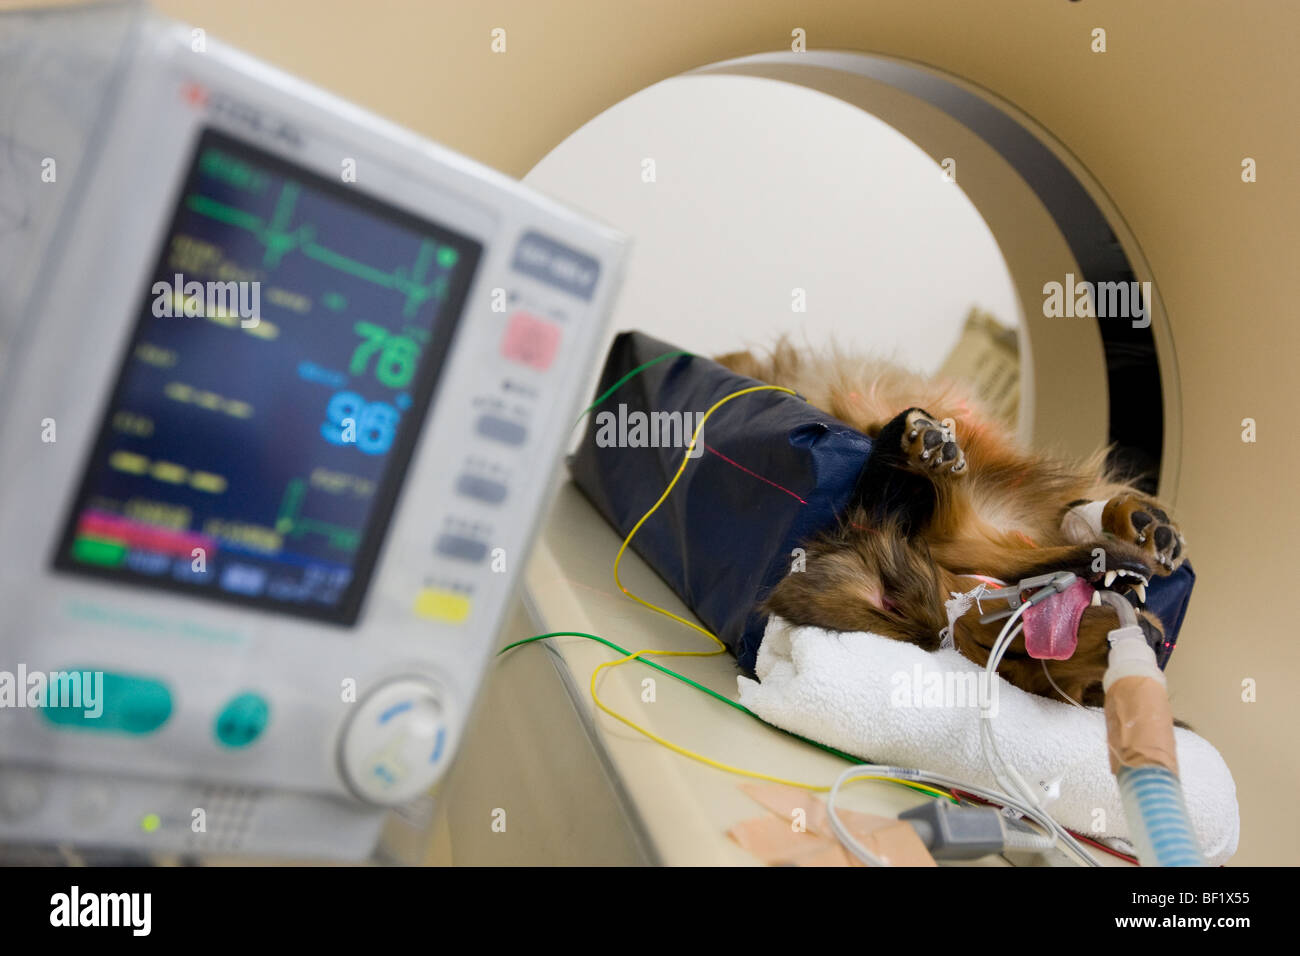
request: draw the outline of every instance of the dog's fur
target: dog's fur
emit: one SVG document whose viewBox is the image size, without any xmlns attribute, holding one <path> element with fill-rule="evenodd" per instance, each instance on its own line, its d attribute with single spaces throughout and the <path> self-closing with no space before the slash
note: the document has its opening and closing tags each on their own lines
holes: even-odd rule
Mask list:
<svg viewBox="0 0 1300 956">
<path fill-rule="evenodd" d="M 936 649 L 947 620 L 944 604 L 951 594 L 970 591 L 978 582 L 966 574 L 988 575 L 1009 583 L 1041 573 L 1067 569 L 1094 583 L 1110 570 L 1167 576 L 1184 561 L 1187 547 L 1166 509 L 1109 472 L 1104 449 L 1085 461 L 1063 461 L 1018 448 L 1006 427 L 989 416 L 957 384 L 933 382 L 883 362 L 798 350 L 783 340 L 767 355 L 736 351 L 716 359 L 731 370 L 766 383 L 792 388 L 815 406 L 872 437 L 877 443 L 859 486 L 858 502 L 836 530 L 807 543 L 805 570 L 787 575 L 766 598 L 765 610 L 795 623 L 846 631 L 867 631 Z M 1101 678 L 1108 662 L 1107 634 L 1119 625 L 1117 612 L 1105 604 L 1084 609 L 1077 648 L 1071 659 L 1050 662 L 1052 680 L 1074 700 L 1094 706 L 1102 702 Z M 998 672 L 1021 688 L 1044 696 L 1057 697 L 1040 661 L 1028 656 L 1021 636 L 1009 647 Z M 953 632 L 957 650 L 982 666 L 1004 621 L 981 625 L 974 609 L 959 619 Z M 1063 531 L 1062 520 L 1073 505 L 1104 500 L 1103 536 L 1087 541 Z M 1161 637 L 1162 623 L 1140 607 L 1135 589 L 1129 591 L 1150 641 Z M 1121 575 L 1112 589 L 1139 579 Z"/>
</svg>

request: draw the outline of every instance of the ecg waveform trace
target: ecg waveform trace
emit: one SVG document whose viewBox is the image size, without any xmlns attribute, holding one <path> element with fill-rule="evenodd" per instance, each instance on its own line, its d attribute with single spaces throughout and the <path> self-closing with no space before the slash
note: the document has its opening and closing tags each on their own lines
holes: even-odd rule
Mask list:
<svg viewBox="0 0 1300 956">
<path fill-rule="evenodd" d="M 400 478 L 437 372 L 428 355 L 441 359 L 482 247 L 472 240 L 384 205 L 364 194 L 209 130 L 201 138 L 162 250 L 88 468 L 55 565 L 325 617 L 353 615 L 372 568 Z M 212 307 L 213 285 L 239 282 L 237 306 Z"/>
<path fill-rule="evenodd" d="M 330 249 L 316 241 L 316 227 L 306 223 L 290 228 L 289 224 L 301 188 L 296 182 L 286 182 L 282 188 L 269 223 L 256 215 L 198 193 L 186 197 L 186 206 L 199 214 L 247 231 L 255 235 L 266 250 L 261 264 L 268 269 L 278 266 L 284 256 L 295 250 L 333 269 L 402 294 L 405 298 L 402 316 L 410 319 L 429 298 L 443 299 L 447 291 L 446 276 L 439 276 L 426 284 L 426 274 L 435 260 L 446 270 L 455 265 L 460 255 L 450 246 L 440 246 L 429 239 L 423 239 L 409 276 L 400 268 L 386 271 Z"/>
</svg>

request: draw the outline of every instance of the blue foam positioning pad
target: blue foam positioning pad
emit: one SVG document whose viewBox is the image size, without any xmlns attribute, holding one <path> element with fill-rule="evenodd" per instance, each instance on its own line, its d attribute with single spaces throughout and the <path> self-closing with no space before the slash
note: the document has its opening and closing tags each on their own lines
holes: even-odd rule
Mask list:
<svg viewBox="0 0 1300 956">
<path fill-rule="evenodd" d="M 817 534 L 832 529 L 853 500 L 873 443 L 868 437 L 795 396 L 767 390 L 742 396 L 720 407 L 705 424 L 700 447 L 671 494 L 632 539 L 632 547 L 713 633 L 731 649 L 742 668 L 752 672 L 767 619 L 756 608 L 795 562 L 795 549 Z M 679 466 L 697 422 L 713 404 L 740 389 L 762 384 L 639 332 L 624 332 L 614 339 L 595 395 L 600 396 L 623 381 L 588 414 L 582 443 L 569 462 L 574 482 L 621 536 L 625 536 L 661 495 Z M 1195 575 L 1186 563 L 1174 575 L 1150 581 L 1147 606 L 1166 624 L 1166 645 L 1159 657 L 1163 668 L 1183 620 Z"/>
<path fill-rule="evenodd" d="M 791 567 L 798 544 L 833 525 L 851 501 L 859 474 L 871 450 L 871 439 L 796 397 L 768 390 L 741 396 L 718 409 L 704 426 L 699 457 L 690 462 L 670 496 L 633 539 L 632 547 L 732 651 L 743 668 L 752 671 L 766 621 L 755 608 Z M 589 414 L 583 441 L 569 464 L 576 484 L 620 534 L 625 536 L 663 492 L 679 465 L 698 420 L 715 402 L 740 389 L 760 384 L 702 357 L 677 354 L 633 376 Z M 638 332 L 621 333 L 613 342 L 596 395 L 601 395 L 634 368 L 679 349 Z M 638 432 L 636 425 L 642 419 L 649 423 Z M 674 423 L 664 412 L 679 413 Z"/>
<path fill-rule="evenodd" d="M 1195 574 L 1190 562 L 1185 561 L 1174 573 L 1166 577 L 1153 577 L 1147 588 L 1147 610 L 1156 615 L 1164 626 L 1165 636 L 1164 645 L 1155 651 L 1159 668 L 1164 669 L 1174 648 L 1187 610 L 1195 580 Z"/>
</svg>

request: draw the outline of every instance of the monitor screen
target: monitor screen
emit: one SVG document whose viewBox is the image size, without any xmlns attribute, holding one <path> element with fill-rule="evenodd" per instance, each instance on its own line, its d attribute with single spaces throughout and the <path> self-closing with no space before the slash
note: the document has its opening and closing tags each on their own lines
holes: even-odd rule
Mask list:
<svg viewBox="0 0 1300 956">
<path fill-rule="evenodd" d="M 476 241 L 377 201 L 356 184 L 317 175 L 213 130 L 201 134 L 104 415 L 54 559 L 55 568 L 347 624 L 355 622 L 408 464 L 483 248 Z M 88 323 L 104 303 L 86 303 Z"/>
</svg>

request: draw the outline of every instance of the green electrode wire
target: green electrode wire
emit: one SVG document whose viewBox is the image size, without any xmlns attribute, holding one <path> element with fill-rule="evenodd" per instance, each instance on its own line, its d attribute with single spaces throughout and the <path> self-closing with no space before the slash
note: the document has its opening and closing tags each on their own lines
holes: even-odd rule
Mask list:
<svg viewBox="0 0 1300 956">
<path fill-rule="evenodd" d="M 689 356 L 693 357 L 693 353 L 682 350 L 678 350 L 665 353 L 631 370 L 620 378 L 581 412 L 574 424 L 574 428 L 581 423 L 582 419 L 629 380 L 646 369 L 665 360 L 678 356 Z"/>
<path fill-rule="evenodd" d="M 644 657 L 635 657 L 636 661 L 659 671 L 708 695 L 747 715 L 768 727 L 853 764 L 860 764 L 870 762 L 855 757 L 838 749 L 792 732 L 768 722 L 742 704 L 660 664 Z M 498 657 L 520 646 L 557 637 L 578 637 L 598 642 L 627 657 L 632 657 L 632 652 L 606 639 L 586 632 L 560 631 L 535 636 L 510 643 L 497 652 Z M 900 784 L 927 796 L 934 796 L 931 792 L 915 787 L 907 783 Z M 950 795 L 949 799 L 955 804 L 959 801 Z"/>
</svg>

